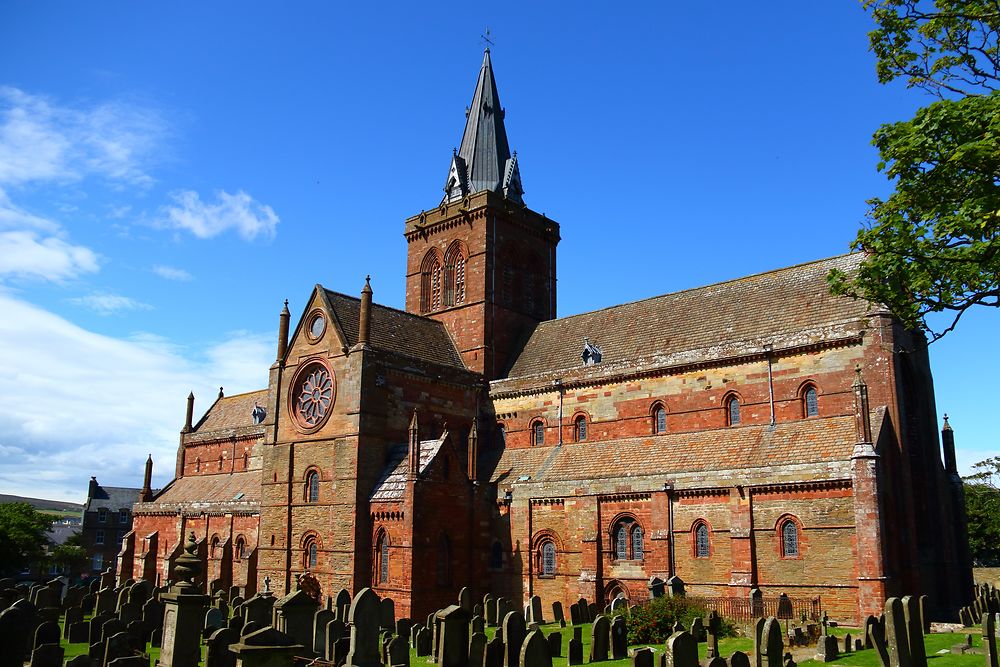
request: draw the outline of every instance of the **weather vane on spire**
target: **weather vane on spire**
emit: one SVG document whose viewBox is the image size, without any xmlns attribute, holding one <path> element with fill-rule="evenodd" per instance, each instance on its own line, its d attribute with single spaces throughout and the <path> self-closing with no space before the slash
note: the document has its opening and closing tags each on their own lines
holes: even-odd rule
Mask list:
<svg viewBox="0 0 1000 667">
<path fill-rule="evenodd" d="M 491 33 L 489 27 L 486 27 L 484 35 L 480 35 L 482 40 L 486 46 L 486 50 L 488 50 L 494 45 L 494 41 L 491 38 Z"/>
</svg>

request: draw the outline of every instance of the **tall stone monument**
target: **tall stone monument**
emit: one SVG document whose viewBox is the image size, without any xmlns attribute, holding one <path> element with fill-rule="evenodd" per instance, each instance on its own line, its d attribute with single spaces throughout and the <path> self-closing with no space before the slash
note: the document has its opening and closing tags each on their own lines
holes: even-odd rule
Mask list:
<svg viewBox="0 0 1000 667">
<path fill-rule="evenodd" d="M 159 663 L 160 667 L 193 667 L 199 663 L 200 659 L 201 620 L 209 603 L 209 596 L 201 594 L 192 581 L 201 571 L 201 562 L 196 554 L 197 548 L 194 532 L 192 530 L 184 547 L 184 554 L 177 558 L 175 568 L 175 576 L 180 580 L 165 593 L 160 595 L 164 605 L 164 615 L 161 651 Z"/>
</svg>

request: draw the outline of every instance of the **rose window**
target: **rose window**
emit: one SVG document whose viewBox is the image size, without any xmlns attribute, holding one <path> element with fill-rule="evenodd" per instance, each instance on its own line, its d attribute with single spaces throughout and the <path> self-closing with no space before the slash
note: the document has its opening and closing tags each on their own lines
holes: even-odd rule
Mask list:
<svg viewBox="0 0 1000 667">
<path fill-rule="evenodd" d="M 333 402 L 334 392 L 334 386 L 333 379 L 329 371 L 323 366 L 318 365 L 306 370 L 297 394 L 295 408 L 299 419 L 305 426 L 312 427 L 320 423 L 326 415 Z"/>
</svg>

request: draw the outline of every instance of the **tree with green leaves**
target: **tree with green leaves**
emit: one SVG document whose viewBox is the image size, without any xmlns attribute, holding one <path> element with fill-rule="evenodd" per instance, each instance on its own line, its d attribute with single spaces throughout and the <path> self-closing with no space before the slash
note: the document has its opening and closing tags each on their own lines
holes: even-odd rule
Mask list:
<svg viewBox="0 0 1000 667">
<path fill-rule="evenodd" d="M 0 503 L 0 574 L 6 575 L 18 573 L 26 566 L 44 559 L 49 541 L 47 534 L 52 522 L 52 518 L 37 511 L 28 503 Z"/>
<path fill-rule="evenodd" d="M 964 477 L 964 486 L 970 551 L 974 565 L 991 567 L 1000 566 L 1000 457 L 994 457 L 973 465 L 974 473 Z"/>
<path fill-rule="evenodd" d="M 83 569 L 87 562 L 87 555 L 82 543 L 82 537 L 81 532 L 77 531 L 61 544 L 57 545 L 52 548 L 49 556 L 49 560 L 58 565 L 66 568 L 71 573 L 75 573 Z"/>
<path fill-rule="evenodd" d="M 866 254 L 858 271 L 851 275 L 835 270 L 829 277 L 832 291 L 886 305 L 907 326 L 925 331 L 933 341 L 953 330 L 969 307 L 1000 306 L 1000 49 L 1000 2 L 980 0 L 861 0 L 877 25 L 869 36 L 879 79 L 883 84 L 899 79 L 940 99 L 917 112 L 914 119 L 883 125 L 872 139 L 880 154 L 879 169 L 895 182 L 895 190 L 887 199 L 870 198 L 866 222 L 851 247 Z"/>
</svg>

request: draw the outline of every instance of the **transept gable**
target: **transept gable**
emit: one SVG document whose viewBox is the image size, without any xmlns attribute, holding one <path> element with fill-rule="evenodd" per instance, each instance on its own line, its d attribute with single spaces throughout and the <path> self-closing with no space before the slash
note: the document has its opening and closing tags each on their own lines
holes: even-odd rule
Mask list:
<svg viewBox="0 0 1000 667">
<path fill-rule="evenodd" d="M 348 339 L 344 332 L 343 324 L 329 298 L 327 290 L 321 285 L 317 284 L 305 306 L 288 344 L 285 363 L 297 363 L 299 359 L 325 351 L 332 357 L 346 352 L 349 347 Z"/>
</svg>

